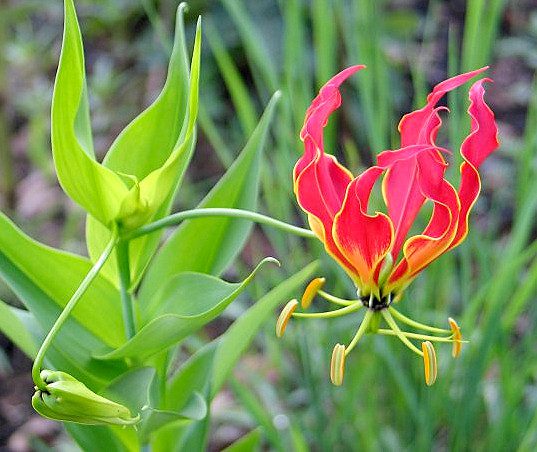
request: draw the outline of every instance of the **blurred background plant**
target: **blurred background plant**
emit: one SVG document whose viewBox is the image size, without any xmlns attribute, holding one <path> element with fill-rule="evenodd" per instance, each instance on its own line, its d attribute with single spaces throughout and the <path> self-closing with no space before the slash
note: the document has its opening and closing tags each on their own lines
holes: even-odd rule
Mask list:
<svg viewBox="0 0 537 452">
<path fill-rule="evenodd" d="M 468 343 L 458 361 L 449 359 L 449 347 L 439 349 L 440 372 L 436 385 L 429 389 L 423 384 L 421 361 L 409 358 L 398 342 L 389 338 L 367 338 L 349 360 L 343 387 L 332 387 L 328 377 L 330 353 L 336 340 L 349 339 L 355 326 L 349 318 L 328 322 L 291 322 L 283 340 L 276 340 L 273 324 L 267 324 L 256 345 L 236 369 L 234 379 L 213 402 L 210 449 L 218 450 L 259 425 L 265 444 L 272 450 L 535 450 L 537 446 L 537 254 L 537 94 L 534 77 L 537 61 L 537 3 L 531 0 L 429 0 L 257 0 L 190 0 L 190 19 L 203 14 L 204 37 L 198 146 L 181 192 L 179 209 L 195 205 L 234 159 L 255 126 L 263 107 L 277 88 L 283 92 L 264 161 L 260 211 L 296 224 L 305 222 L 292 193 L 291 170 L 302 149 L 298 137 L 305 110 L 321 84 L 346 65 L 362 63 L 369 67 L 344 87 L 344 105 L 327 130 L 326 145 L 356 173 L 371 163 L 378 152 L 397 146 L 397 123 L 403 112 L 422 105 L 431 85 L 449 76 L 489 64 L 494 84 L 487 87 L 487 98 L 498 118 L 502 147 L 483 167 L 483 192 L 471 218 L 470 238 L 454 253 L 447 254 L 420 276 L 405 296 L 400 309 L 426 322 L 447 325 L 447 315 L 458 318 Z M 50 153 L 49 116 L 53 79 L 62 29 L 62 1 L 0 0 L 0 207 L 28 233 L 61 248 L 83 253 L 84 212 L 67 201 L 56 182 Z M 176 1 L 80 0 L 76 1 L 85 41 L 89 88 L 96 150 L 104 152 L 120 130 L 157 95 L 165 76 Z M 4 338 L 0 338 L 0 443 L 17 450 L 34 447 L 70 447 L 57 426 L 36 419 L 30 408 L 30 362 Z M 258 226 L 229 276 L 241 275 L 264 255 L 275 255 L 290 275 L 318 256 L 323 256 L 322 276 L 331 275 L 332 292 L 344 297 L 353 296 L 350 281 L 324 253 L 322 246 Z M 234 303 L 223 317 L 186 345 L 192 349 L 219 333 L 255 299 L 279 282 L 281 272 L 254 281 L 247 296 Z M 469 130 L 466 93 L 461 89 L 449 97 L 442 141 L 455 151 Z M 0 298 L 17 304 L 15 297 L 2 286 Z"/>
</svg>

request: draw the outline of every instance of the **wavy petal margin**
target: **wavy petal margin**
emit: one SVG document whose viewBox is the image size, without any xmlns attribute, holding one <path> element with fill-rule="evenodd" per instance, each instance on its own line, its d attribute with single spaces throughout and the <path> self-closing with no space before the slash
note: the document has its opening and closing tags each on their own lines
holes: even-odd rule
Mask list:
<svg viewBox="0 0 537 452">
<path fill-rule="evenodd" d="M 423 152 L 416 157 L 417 163 L 419 189 L 424 197 L 432 201 L 434 205 L 432 214 L 429 222 L 422 234 L 411 237 L 406 241 L 403 247 L 403 257 L 390 276 L 387 282 L 386 292 L 399 291 L 408 285 L 415 276 L 435 259 L 447 250 L 453 239 L 456 232 L 460 207 L 459 199 L 456 191 L 450 183 L 444 179 L 444 170 L 441 162 L 432 163 L 432 159 L 430 154 Z"/>
<path fill-rule="evenodd" d="M 470 104 L 468 111 L 471 118 L 471 132 L 461 146 L 461 153 L 465 161 L 460 167 L 461 179 L 458 193 L 461 204 L 461 211 L 459 216 L 457 233 L 449 248 L 454 248 L 464 240 L 468 232 L 468 226 L 469 214 L 480 192 L 481 184 L 478 168 L 489 155 L 499 147 L 498 132 L 494 114 L 484 99 L 485 90 L 483 86 L 483 82 L 492 82 L 492 79 L 485 78 L 473 84 L 469 93 Z"/>
<path fill-rule="evenodd" d="M 395 240 L 391 256 L 396 260 L 407 235 L 419 211 L 425 202 L 425 198 L 420 191 L 417 181 L 418 168 L 416 160 L 406 160 L 394 163 L 393 167 L 389 168 L 383 182 L 383 195 L 388 209 L 388 213 L 395 227 Z M 446 107 L 436 107 L 436 105 L 446 93 L 458 87 L 488 68 L 484 67 L 477 70 L 459 75 L 446 80 L 436 85 L 428 96 L 426 105 L 422 108 L 403 116 L 398 126 L 401 136 L 401 149 L 414 145 L 435 145 L 436 136 L 441 125 L 441 120 L 438 112 Z M 437 162 L 437 158 L 432 158 L 430 164 Z"/>
<path fill-rule="evenodd" d="M 360 65 L 350 67 L 340 72 L 325 84 L 306 112 L 305 122 L 300 135 L 305 147 L 305 152 L 295 166 L 293 174 L 295 192 L 299 205 L 307 213 L 311 229 L 325 245 L 327 252 L 339 262 L 351 276 L 355 275 L 355 270 L 349 261 L 343 256 L 334 242 L 331 234 L 334 217 L 341 207 L 347 188 L 353 177 L 349 170 L 340 164 L 334 156 L 324 153 L 323 140 L 323 130 L 327 123 L 329 117 L 341 104 L 340 85 L 350 76 L 365 67 Z"/>
</svg>

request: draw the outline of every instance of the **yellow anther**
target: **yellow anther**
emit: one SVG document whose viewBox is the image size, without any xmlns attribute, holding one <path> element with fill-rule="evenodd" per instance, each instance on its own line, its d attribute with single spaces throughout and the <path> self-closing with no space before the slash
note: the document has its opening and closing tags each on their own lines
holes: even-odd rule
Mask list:
<svg viewBox="0 0 537 452">
<path fill-rule="evenodd" d="M 425 381 L 428 386 L 433 385 L 436 380 L 437 376 L 437 363 L 435 349 L 430 341 L 422 342 L 423 359 L 424 363 Z"/>
<path fill-rule="evenodd" d="M 303 309 L 307 309 L 311 304 L 314 298 L 317 294 L 320 289 L 324 286 L 326 279 L 321 277 L 319 277 L 314 279 L 309 283 L 304 292 L 301 301 L 301 305 Z"/>
<path fill-rule="evenodd" d="M 333 350 L 331 362 L 330 377 L 331 381 L 334 385 L 339 386 L 343 383 L 345 360 L 345 346 L 341 344 L 336 344 Z"/>
<path fill-rule="evenodd" d="M 460 328 L 457 323 L 453 318 L 448 318 L 448 319 L 453 336 L 452 357 L 456 358 L 460 355 L 462 346 L 462 334 Z"/>
<path fill-rule="evenodd" d="M 285 306 L 281 312 L 278 318 L 276 325 L 276 335 L 278 338 L 282 337 L 285 331 L 287 324 L 293 313 L 298 305 L 298 301 L 295 299 L 291 299 Z"/>
</svg>

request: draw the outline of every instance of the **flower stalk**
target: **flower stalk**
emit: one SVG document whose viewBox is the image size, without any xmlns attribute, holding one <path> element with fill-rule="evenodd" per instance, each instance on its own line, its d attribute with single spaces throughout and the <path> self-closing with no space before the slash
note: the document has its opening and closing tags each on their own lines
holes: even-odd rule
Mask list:
<svg viewBox="0 0 537 452">
<path fill-rule="evenodd" d="M 130 291 L 130 286 L 131 282 L 130 275 L 129 248 L 129 241 L 121 240 L 117 243 L 116 250 L 117 263 L 120 285 L 120 293 L 122 305 L 122 310 L 127 340 L 128 339 L 132 338 L 136 332 L 133 301 Z"/>
<path fill-rule="evenodd" d="M 112 252 L 118 241 L 116 229 L 114 230 L 111 239 L 99 258 L 95 263 L 81 283 L 66 305 L 44 340 L 37 354 L 32 367 L 32 378 L 38 389 L 45 390 L 47 385 L 41 375 L 41 369 L 46 352 L 68 317 L 108 259 Z"/>
<path fill-rule="evenodd" d="M 157 231 L 164 228 L 178 225 L 183 221 L 189 219 L 212 217 L 223 217 L 245 219 L 260 224 L 267 225 L 291 234 L 306 238 L 315 238 L 316 236 L 311 230 L 295 226 L 259 213 L 241 209 L 225 208 L 205 208 L 188 210 L 175 213 L 131 231 L 122 236 L 122 240 L 128 241 Z"/>
</svg>

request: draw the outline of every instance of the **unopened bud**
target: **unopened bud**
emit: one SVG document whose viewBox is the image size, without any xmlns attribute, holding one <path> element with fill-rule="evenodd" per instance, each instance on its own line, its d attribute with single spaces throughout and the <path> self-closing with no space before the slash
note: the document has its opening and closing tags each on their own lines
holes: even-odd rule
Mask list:
<svg viewBox="0 0 537 452">
<path fill-rule="evenodd" d="M 435 349 L 430 341 L 422 342 L 423 359 L 424 363 L 425 382 L 429 387 L 435 383 L 437 376 L 437 363 Z"/>
<path fill-rule="evenodd" d="M 96 394 L 79 381 L 65 372 L 58 371 L 42 370 L 41 377 L 46 384 L 45 389 L 37 389 L 32 399 L 32 405 L 37 412 L 47 418 L 55 420 L 73 422 L 82 424 L 97 425 L 103 424 L 126 425 L 136 424 L 140 420 L 140 416 L 133 417 L 129 409 L 124 406 Z"/>
<path fill-rule="evenodd" d="M 298 305 L 298 300 L 294 299 L 288 302 L 282 310 L 278 318 L 276 325 L 276 335 L 278 338 L 282 337 L 285 331 L 287 324 L 293 313 Z"/>
<path fill-rule="evenodd" d="M 314 298 L 322 287 L 324 286 L 326 279 L 321 277 L 314 279 L 309 283 L 304 292 L 301 301 L 301 305 L 303 309 L 307 309 L 311 304 Z"/>
<path fill-rule="evenodd" d="M 448 318 L 453 337 L 452 354 L 453 358 L 457 358 L 460 355 L 462 347 L 462 334 L 460 328 L 457 323 L 453 318 Z"/>
<path fill-rule="evenodd" d="M 335 385 L 338 386 L 342 385 L 344 376 L 345 364 L 345 346 L 341 344 L 336 344 L 333 350 L 331 362 L 330 375 L 331 382 Z"/>
</svg>

